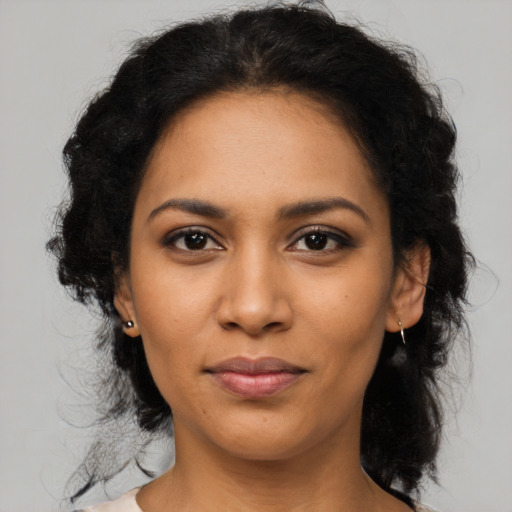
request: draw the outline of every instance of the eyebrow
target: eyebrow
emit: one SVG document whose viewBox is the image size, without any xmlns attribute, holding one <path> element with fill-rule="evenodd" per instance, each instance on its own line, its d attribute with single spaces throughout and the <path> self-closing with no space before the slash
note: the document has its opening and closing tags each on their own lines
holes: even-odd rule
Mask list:
<svg viewBox="0 0 512 512">
<path fill-rule="evenodd" d="M 285 206 L 279 209 L 277 218 L 280 220 L 321 213 L 335 209 L 347 209 L 354 212 L 367 222 L 370 222 L 370 218 L 362 208 L 356 204 L 344 198 L 338 197 L 332 198 L 302 201 Z M 209 218 L 222 219 L 227 216 L 227 211 L 207 201 L 196 199 L 171 199 L 166 201 L 151 211 L 147 220 L 148 222 L 163 211 L 170 210 L 179 210 Z"/>
<path fill-rule="evenodd" d="M 365 222 L 369 223 L 370 219 L 367 213 L 358 205 L 344 198 L 338 197 L 333 197 L 333 198 L 303 201 L 282 207 L 277 214 L 280 219 L 288 219 L 308 215 L 321 213 L 338 208 L 350 210 L 360 216 Z"/>
<path fill-rule="evenodd" d="M 152 210 L 147 219 L 148 222 L 160 213 L 166 210 L 181 210 L 193 214 L 211 218 L 221 219 L 227 216 L 225 211 L 209 202 L 203 200 L 191 199 L 171 199 L 166 201 L 159 206 Z"/>
</svg>

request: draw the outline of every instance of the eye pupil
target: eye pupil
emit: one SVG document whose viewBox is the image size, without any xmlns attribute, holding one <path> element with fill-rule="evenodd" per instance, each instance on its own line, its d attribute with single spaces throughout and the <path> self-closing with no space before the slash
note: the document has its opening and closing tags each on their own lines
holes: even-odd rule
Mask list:
<svg viewBox="0 0 512 512">
<path fill-rule="evenodd" d="M 202 249 L 206 246 L 207 242 L 207 236 L 201 233 L 193 233 L 185 235 L 184 240 L 185 244 L 189 250 L 197 250 Z"/>
<path fill-rule="evenodd" d="M 328 241 L 328 237 L 325 234 L 317 233 L 308 235 L 305 239 L 305 243 L 308 248 L 312 250 L 320 250 L 326 247 Z"/>
</svg>

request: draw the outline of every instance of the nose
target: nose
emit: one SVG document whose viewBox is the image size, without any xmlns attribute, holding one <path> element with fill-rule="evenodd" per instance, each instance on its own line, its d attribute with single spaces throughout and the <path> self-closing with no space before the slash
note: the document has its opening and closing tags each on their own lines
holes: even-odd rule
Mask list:
<svg viewBox="0 0 512 512">
<path fill-rule="evenodd" d="M 272 261 L 272 257 L 259 254 L 249 255 L 245 253 L 236 258 L 227 267 L 224 276 L 222 296 L 217 311 L 217 321 L 226 330 L 241 330 L 251 336 L 256 337 L 269 332 L 286 331 L 292 326 L 293 314 L 289 298 L 285 290 L 285 279 L 277 261 Z"/>
</svg>

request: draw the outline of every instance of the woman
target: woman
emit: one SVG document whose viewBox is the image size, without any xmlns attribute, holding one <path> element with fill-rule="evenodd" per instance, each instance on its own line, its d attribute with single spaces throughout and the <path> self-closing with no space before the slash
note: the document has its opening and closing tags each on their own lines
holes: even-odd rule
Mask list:
<svg viewBox="0 0 512 512">
<path fill-rule="evenodd" d="M 455 331 L 463 325 L 462 308 L 470 259 L 456 221 L 455 187 L 458 174 L 452 159 L 456 133 L 436 91 L 420 83 L 411 52 L 371 40 L 358 29 L 337 22 L 318 6 L 282 6 L 250 10 L 176 27 L 141 43 L 121 67 L 110 87 L 90 104 L 64 151 L 71 184 L 71 201 L 63 208 L 61 230 L 49 245 L 60 259 L 59 278 L 81 300 L 100 304 L 108 325 L 101 344 L 111 352 L 114 369 L 105 376 L 107 419 L 135 416 L 144 433 L 168 432 L 172 413 L 176 459 L 172 468 L 145 486 L 94 511 L 277 510 L 329 511 L 340 510 L 391 511 L 426 510 L 410 498 L 423 476 L 434 476 L 442 421 L 436 377 L 445 362 Z M 100 442 L 77 474 L 88 474 L 76 496 L 111 476 L 90 463 L 102 455 Z"/>
</svg>

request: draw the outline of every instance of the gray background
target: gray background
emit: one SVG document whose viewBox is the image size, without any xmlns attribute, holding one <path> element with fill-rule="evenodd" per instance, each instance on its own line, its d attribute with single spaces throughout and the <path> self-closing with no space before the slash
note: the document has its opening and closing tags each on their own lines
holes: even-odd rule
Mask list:
<svg viewBox="0 0 512 512">
<path fill-rule="evenodd" d="M 74 369 L 90 361 L 87 345 L 98 322 L 80 306 L 72 304 L 58 285 L 44 248 L 55 209 L 65 189 L 59 153 L 86 101 L 106 83 L 133 40 L 162 26 L 166 21 L 183 19 L 234 4 L 215 1 L 101 0 L 0 0 L 0 438 L 0 512 L 57 510 L 67 477 L 85 452 L 92 431 L 71 426 L 69 421 L 83 425 L 87 417 L 87 396 L 78 397 L 73 391 L 87 374 Z M 467 358 L 462 351 L 457 357 L 460 376 L 454 399 L 464 398 L 456 419 L 451 415 L 440 460 L 440 486 L 427 485 L 423 500 L 445 512 L 512 512 L 512 401 L 512 341 L 511 337 L 512 297 L 511 259 L 512 249 L 512 175 L 511 171 L 512 141 L 512 2 L 505 0 L 364 0 L 330 1 L 326 3 L 339 17 L 354 16 L 363 20 L 374 34 L 401 40 L 419 49 L 427 58 L 432 78 L 442 87 L 459 130 L 458 158 L 464 174 L 461 204 L 462 224 L 482 268 L 476 273 L 470 293 L 475 305 L 468 314 L 473 338 L 473 373 L 470 382 Z M 112 493 L 140 482 L 133 474 L 119 479 Z"/>
</svg>

